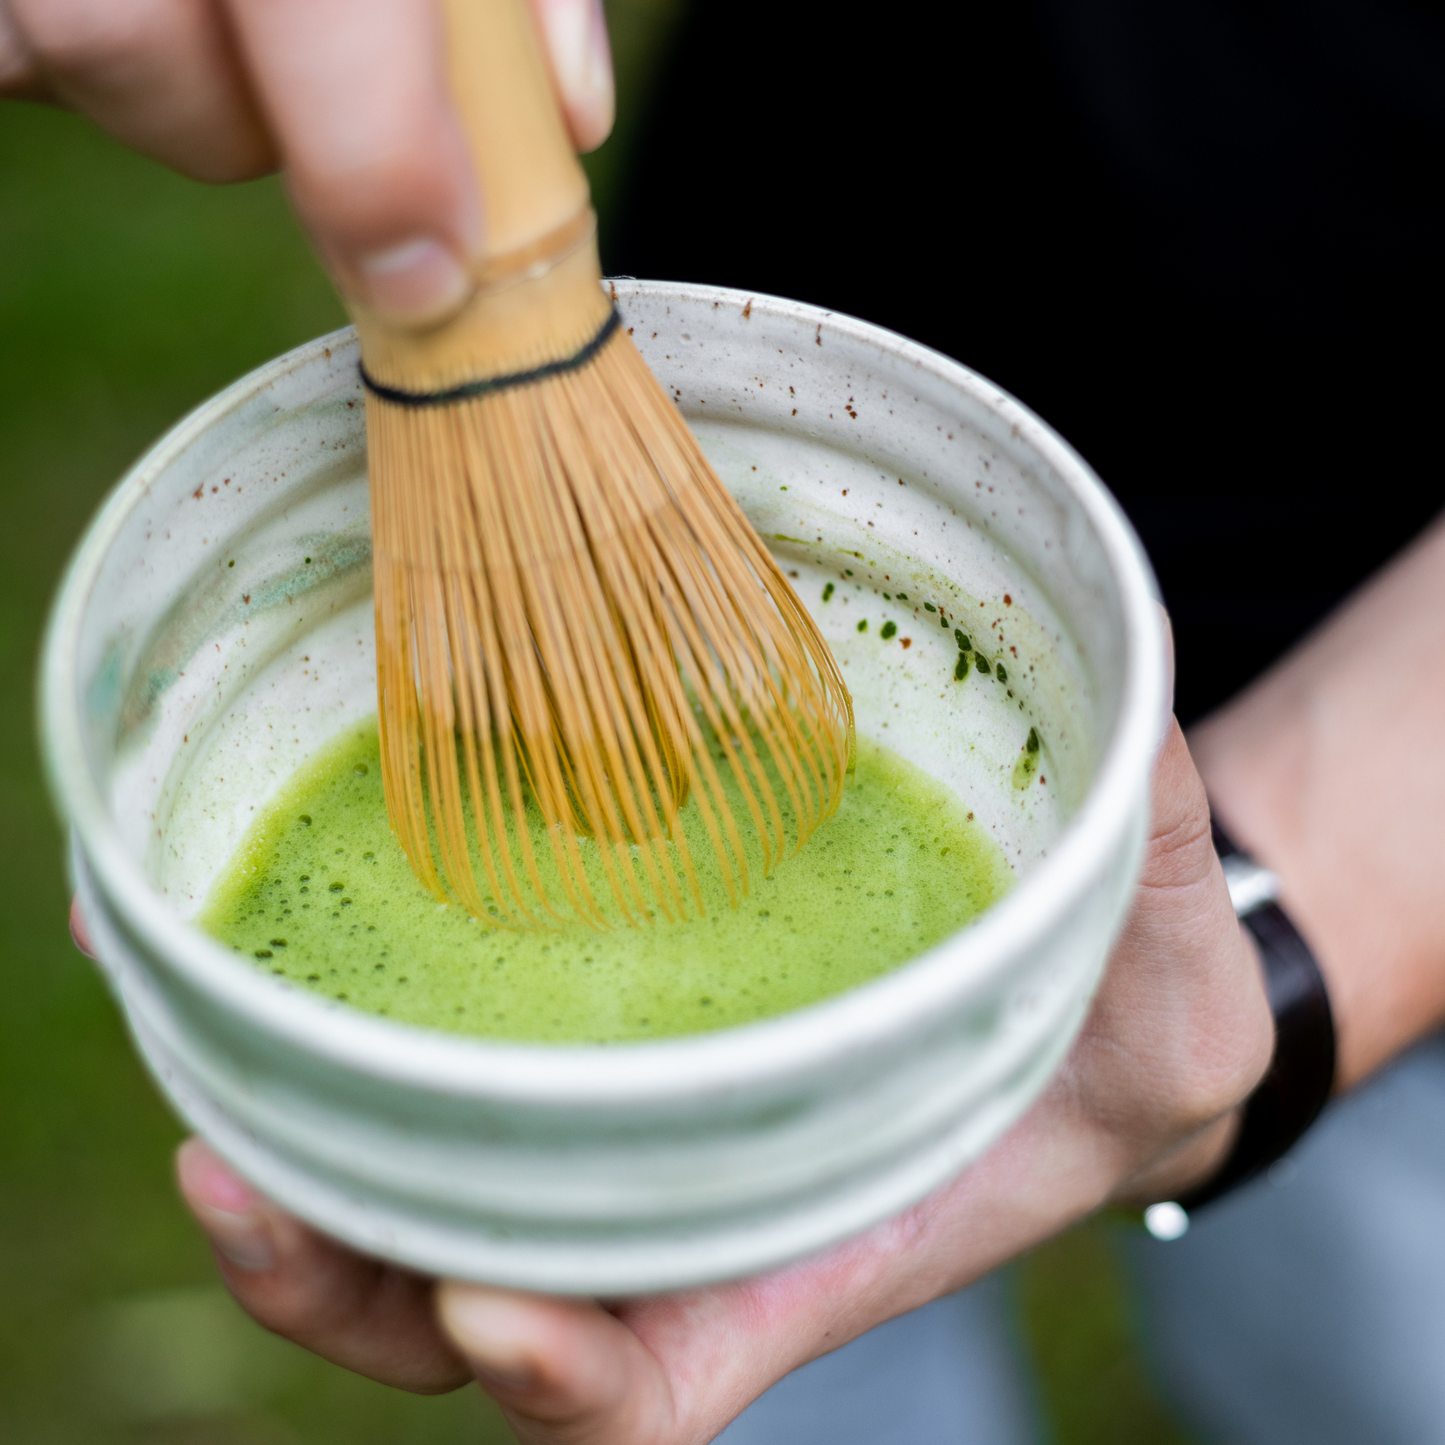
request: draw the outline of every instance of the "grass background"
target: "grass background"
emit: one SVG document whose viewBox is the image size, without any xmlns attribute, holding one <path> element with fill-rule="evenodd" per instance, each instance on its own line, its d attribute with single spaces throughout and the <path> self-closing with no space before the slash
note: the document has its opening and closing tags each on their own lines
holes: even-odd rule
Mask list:
<svg viewBox="0 0 1445 1445">
<path fill-rule="evenodd" d="M 61 836 L 40 776 L 31 703 L 38 639 L 61 566 L 102 495 L 132 460 L 179 416 L 238 375 L 345 318 L 290 216 L 277 180 L 213 189 L 182 180 L 113 144 L 77 117 L 33 105 L 3 104 L 0 108 L 0 678 L 0 999 L 0 1438 L 12 1445 L 357 1445 L 503 1442 L 512 1438 L 493 1408 L 473 1389 L 440 1399 L 410 1398 L 324 1364 L 254 1328 L 216 1284 L 207 1248 L 175 1198 L 169 1157 L 181 1133 L 142 1071 L 99 978 L 68 940 Z M 1059 1445 L 1173 1445 L 1184 1440 L 1153 1397 L 1136 1348 L 1137 1330 L 1107 1229 L 1094 1223 L 1041 1249 L 1015 1269 L 1016 1296 L 1051 1433 Z M 616 0 L 609 6 L 619 77 L 619 127 L 589 166 L 604 226 L 626 183 L 628 147 L 646 121 L 646 94 L 682 0 Z"/>
</svg>

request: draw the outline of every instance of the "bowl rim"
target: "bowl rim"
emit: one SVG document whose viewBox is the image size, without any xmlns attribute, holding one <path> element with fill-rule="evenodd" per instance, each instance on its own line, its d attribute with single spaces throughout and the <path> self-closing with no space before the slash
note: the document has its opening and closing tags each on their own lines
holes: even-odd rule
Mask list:
<svg viewBox="0 0 1445 1445">
<path fill-rule="evenodd" d="M 1044 859 L 1008 895 L 958 932 L 889 973 L 828 999 L 772 1018 L 702 1034 L 611 1044 L 515 1043 L 448 1034 L 375 1016 L 313 995 L 253 969 L 171 911 L 126 849 L 87 761 L 76 653 L 90 594 L 112 543 L 155 479 L 214 424 L 284 377 L 355 343 L 350 326 L 314 339 L 251 371 L 191 411 L 145 453 L 113 487 L 71 557 L 51 610 L 41 654 L 38 718 L 51 795 L 110 904 L 182 982 L 273 1039 L 344 1070 L 437 1094 L 600 1109 L 622 1101 L 671 1101 L 776 1084 L 910 1035 L 1038 943 L 1098 880 L 1098 860 L 1123 844 L 1133 829 L 1167 717 L 1167 662 L 1162 609 L 1148 559 L 1118 504 L 1083 458 L 1029 408 L 964 364 L 879 326 L 812 305 L 728 288 L 626 278 L 609 283 L 617 296 L 713 309 L 714 304 L 820 328 L 923 371 L 1000 418 L 1065 484 L 1095 533 L 1109 567 L 1124 624 L 1124 674 L 1117 715 L 1086 797 Z"/>
</svg>

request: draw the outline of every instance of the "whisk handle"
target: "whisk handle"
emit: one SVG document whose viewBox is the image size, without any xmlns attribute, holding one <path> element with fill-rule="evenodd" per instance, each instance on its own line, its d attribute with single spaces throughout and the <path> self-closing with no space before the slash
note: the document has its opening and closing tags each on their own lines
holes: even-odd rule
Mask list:
<svg viewBox="0 0 1445 1445">
<path fill-rule="evenodd" d="M 589 187 L 568 134 L 527 0 L 443 0 L 449 78 L 482 191 L 488 257 L 499 257 L 523 250 L 562 228 L 589 204 Z"/>
<path fill-rule="evenodd" d="M 393 391 L 426 397 L 490 390 L 496 379 L 549 371 L 595 342 L 611 306 L 599 285 L 600 271 L 587 179 L 575 156 L 527 0 L 441 0 L 449 78 L 479 181 L 484 212 L 486 254 L 472 266 L 476 289 L 460 311 L 440 324 L 419 329 L 394 325 L 355 298 L 347 302 L 358 328 L 366 374 L 375 385 L 373 401 Z"/>
</svg>

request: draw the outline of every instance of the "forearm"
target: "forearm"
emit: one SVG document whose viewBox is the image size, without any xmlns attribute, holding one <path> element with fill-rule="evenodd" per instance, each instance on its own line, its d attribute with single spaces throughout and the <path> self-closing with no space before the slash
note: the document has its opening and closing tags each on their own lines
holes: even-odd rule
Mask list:
<svg viewBox="0 0 1445 1445">
<path fill-rule="evenodd" d="M 1436 745 L 1445 722 L 1445 523 L 1443 518 L 1269 674 L 1192 732 L 1190 745 L 1220 819 L 1236 840 L 1281 877 L 1281 902 L 1317 955 L 1330 992 L 1339 1039 L 1337 1088 L 1345 1090 L 1445 1020 L 1445 750 Z"/>
</svg>

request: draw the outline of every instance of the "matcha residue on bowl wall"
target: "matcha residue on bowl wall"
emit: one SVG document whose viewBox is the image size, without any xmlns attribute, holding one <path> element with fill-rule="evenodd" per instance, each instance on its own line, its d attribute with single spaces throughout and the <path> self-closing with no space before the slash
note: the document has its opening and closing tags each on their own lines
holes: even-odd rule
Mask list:
<svg viewBox="0 0 1445 1445">
<path fill-rule="evenodd" d="M 1013 875 L 996 844 L 946 787 L 866 738 L 858 739 L 857 769 L 837 814 L 766 879 L 754 855 L 751 890 L 734 910 L 693 807 L 682 811 L 708 915 L 599 932 L 579 923 L 526 932 L 498 928 L 438 902 L 419 885 L 389 828 L 383 797 L 375 718 L 340 736 L 293 777 L 256 823 L 213 890 L 199 921 L 208 932 L 260 967 L 327 998 L 411 1024 L 498 1039 L 555 1043 L 615 1042 L 689 1034 L 754 1021 L 816 1002 L 890 971 L 965 925 L 1006 891 Z"/>
</svg>

